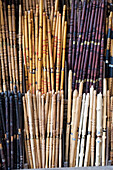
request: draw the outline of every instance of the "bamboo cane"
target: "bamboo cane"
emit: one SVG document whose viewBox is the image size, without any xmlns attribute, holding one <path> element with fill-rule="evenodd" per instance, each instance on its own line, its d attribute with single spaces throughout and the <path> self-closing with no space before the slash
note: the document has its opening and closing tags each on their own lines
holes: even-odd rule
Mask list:
<svg viewBox="0 0 113 170">
<path fill-rule="evenodd" d="M 42 29 L 43 15 L 43 1 L 40 1 L 40 7 L 39 22 L 39 47 L 38 62 L 38 88 L 39 92 L 41 89 L 41 80 L 40 82 L 41 78 L 41 74 L 42 62 Z"/>
<path fill-rule="evenodd" d="M 65 163 L 66 167 L 68 167 L 68 161 L 69 147 L 69 140 L 70 128 L 71 114 L 71 104 L 72 90 L 72 72 L 70 69 L 69 73 L 68 84 L 69 82 L 68 91 L 68 106 L 67 115 L 67 119 L 66 134 L 66 148 Z"/>
<path fill-rule="evenodd" d="M 89 162 L 91 157 L 90 152 L 91 154 L 91 136 L 92 128 L 91 124 L 93 109 L 93 90 L 94 92 L 93 85 L 90 89 L 90 102 L 89 115 L 88 128 L 88 132 L 86 144 L 85 158 L 84 163 L 84 167 L 89 166 Z"/>
<path fill-rule="evenodd" d="M 89 93 L 87 93 L 86 98 L 85 106 L 84 115 L 84 119 L 83 120 L 84 124 L 83 122 L 82 135 L 81 143 L 80 152 L 80 156 L 79 167 L 82 167 L 83 163 L 83 159 L 85 154 L 84 153 L 85 147 L 84 149 L 85 145 L 85 140 L 86 130 L 87 122 L 88 114 L 89 100 Z"/>
<path fill-rule="evenodd" d="M 113 97 L 111 97 L 111 144 L 110 157 L 111 162 L 113 165 Z"/>
<path fill-rule="evenodd" d="M 102 140 L 101 142 L 102 134 L 102 95 L 100 92 L 97 96 L 97 132 L 96 147 L 96 164 L 95 162 L 96 166 L 99 166 L 100 165 L 100 161 L 102 160 L 100 160 L 101 154 L 101 144 Z"/>
<path fill-rule="evenodd" d="M 46 97 L 45 110 L 45 132 L 47 129 L 47 122 L 49 110 L 49 105 L 50 95 L 48 91 Z"/>
<path fill-rule="evenodd" d="M 44 11 L 43 16 L 43 72 L 44 76 L 43 74 L 44 78 L 44 95 L 47 91 L 47 76 L 46 63 L 46 14 Z"/>
</svg>

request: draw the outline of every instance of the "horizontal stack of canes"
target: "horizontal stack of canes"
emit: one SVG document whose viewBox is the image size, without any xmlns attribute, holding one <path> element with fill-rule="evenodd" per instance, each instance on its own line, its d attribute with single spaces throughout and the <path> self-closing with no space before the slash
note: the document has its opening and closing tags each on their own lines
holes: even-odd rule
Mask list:
<svg viewBox="0 0 113 170">
<path fill-rule="evenodd" d="M 28 168 L 42 168 L 96 166 L 103 166 L 113 164 L 113 83 L 113 60 L 112 62 L 113 52 L 112 48 L 113 42 L 113 6 L 112 1 L 102 0 L 50 0 L 19 0 L 15 0 L 8 1 L 4 0 L 0 0 L 0 126 L 0 154 L 0 168 L 7 169 L 24 169 L 26 164 Z"/>
</svg>

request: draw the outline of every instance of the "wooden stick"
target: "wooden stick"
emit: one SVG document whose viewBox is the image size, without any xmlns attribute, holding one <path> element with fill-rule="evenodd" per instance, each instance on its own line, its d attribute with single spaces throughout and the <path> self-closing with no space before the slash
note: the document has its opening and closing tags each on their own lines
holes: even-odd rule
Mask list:
<svg viewBox="0 0 113 170">
<path fill-rule="evenodd" d="M 42 97 L 42 168 L 45 168 L 45 113 L 44 100 L 45 96 L 43 94 Z"/>
</svg>

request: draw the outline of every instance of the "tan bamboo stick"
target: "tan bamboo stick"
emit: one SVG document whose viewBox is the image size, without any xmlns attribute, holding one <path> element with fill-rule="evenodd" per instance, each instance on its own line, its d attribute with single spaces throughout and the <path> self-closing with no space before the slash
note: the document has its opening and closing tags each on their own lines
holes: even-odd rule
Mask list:
<svg viewBox="0 0 113 170">
<path fill-rule="evenodd" d="M 44 73 L 43 73 L 43 66 L 42 66 L 42 72 L 41 73 L 42 74 L 42 77 L 41 77 L 41 93 L 44 94 Z M 43 64 L 42 64 L 43 65 Z"/>
<path fill-rule="evenodd" d="M 7 47 L 8 61 L 9 70 L 10 84 L 10 89 L 12 92 L 13 88 L 12 75 L 12 70 L 11 57 L 10 47 L 9 38 L 8 24 L 8 20 L 6 12 L 6 5 L 7 4 L 3 3 L 4 9 L 4 15 L 5 25 L 5 29 L 6 33 L 5 31 L 6 35 L 7 43 Z"/>
<path fill-rule="evenodd" d="M 55 159 L 56 151 L 55 153 L 56 149 L 55 151 L 56 141 L 56 137 L 55 139 L 56 135 L 56 123 L 55 125 L 56 121 L 56 92 L 53 97 L 53 126 L 52 124 L 53 128 L 52 126 L 53 140 L 53 145 L 52 149 L 53 147 L 52 154 L 52 168 L 55 168 Z"/>
<path fill-rule="evenodd" d="M 28 107 L 29 121 L 30 136 L 31 140 L 31 148 L 33 163 L 33 168 L 36 168 L 36 159 L 35 150 L 34 135 L 34 129 L 33 114 L 32 100 L 31 95 L 29 90 L 27 93 L 28 103 Z"/>
<path fill-rule="evenodd" d="M 16 29 L 15 16 L 15 6 L 16 5 L 12 4 L 12 27 L 13 37 L 13 41 L 14 55 L 15 69 L 16 82 L 17 90 L 19 90 L 19 82 L 18 69 L 17 57 L 17 53 L 16 40 Z M 19 11 L 19 15 L 22 15 L 20 13 Z M 19 32 L 19 36 L 20 38 L 20 34 Z M 20 28 L 20 23 L 19 26 Z"/>
<path fill-rule="evenodd" d="M 30 168 L 33 168 L 33 163 L 31 151 L 30 139 L 29 138 L 29 133 L 28 120 L 27 111 L 25 98 L 23 95 L 23 101 L 24 115 L 24 124 L 26 135 L 27 143 L 27 147 L 29 162 Z M 26 154 L 27 154 L 27 153 L 26 152 Z"/>
<path fill-rule="evenodd" d="M 29 2 L 30 1 L 26 0 L 26 9 L 28 12 L 29 8 Z"/>
<path fill-rule="evenodd" d="M 49 93 L 51 89 L 50 78 L 50 66 L 49 59 L 48 46 L 48 40 L 46 36 L 46 49 L 47 63 L 47 83 L 48 91 Z"/>
<path fill-rule="evenodd" d="M 52 30 L 53 20 L 54 10 L 54 6 L 52 6 L 51 9 L 50 21 L 51 23 L 51 28 Z M 52 45 L 52 47 L 53 47 L 53 46 Z"/>
<path fill-rule="evenodd" d="M 62 147 L 62 143 L 63 129 L 63 123 L 64 109 L 64 93 L 65 92 L 61 91 L 61 108 L 60 121 L 60 134 L 59 147 L 59 165 L 60 169 L 62 166 L 62 150 L 63 152 Z"/>
<path fill-rule="evenodd" d="M 28 89 L 29 87 L 29 47 L 28 34 L 28 24 L 27 19 L 28 21 L 27 11 L 25 11 L 24 22 L 25 20 L 25 42 L 26 56 L 26 61 L 27 67 L 28 81 Z"/>
<path fill-rule="evenodd" d="M 31 30 L 32 34 L 31 32 L 32 36 L 32 93 L 35 94 L 36 92 L 36 90 L 35 77 L 36 79 L 35 74 L 35 43 L 34 30 L 34 23 L 33 14 L 33 10 L 32 9 L 30 10 L 31 16 L 31 26 L 32 32 Z"/>
<path fill-rule="evenodd" d="M 30 65 L 29 72 L 29 88 L 32 93 L 32 28 L 31 17 L 31 13 L 32 12 L 28 11 L 28 21 L 29 35 L 29 61 Z"/>
<path fill-rule="evenodd" d="M 88 112 L 89 104 L 89 93 L 87 93 L 86 98 L 85 106 L 84 115 L 83 123 L 82 134 L 81 144 L 80 151 L 80 156 L 79 167 L 82 167 L 83 163 L 84 154 L 85 140 L 86 131 L 87 123 Z"/>
<path fill-rule="evenodd" d="M 49 150 L 50 136 L 50 129 L 51 115 L 51 109 L 52 99 L 52 95 L 50 91 L 50 96 L 49 109 L 48 119 L 47 126 L 47 132 L 46 145 L 46 168 L 50 167 L 49 166 Z"/>
<path fill-rule="evenodd" d="M 39 6 L 37 3 L 36 8 L 35 21 L 35 54 L 36 68 L 36 92 L 38 89 L 38 39 L 39 33 L 38 35 L 38 30 L 39 26 L 38 28 L 39 14 Z"/>
<path fill-rule="evenodd" d="M 46 97 L 45 110 L 45 133 L 47 129 L 47 123 L 49 110 L 49 105 L 50 95 L 48 91 Z"/>
<path fill-rule="evenodd" d="M 6 79 L 6 85 L 8 90 L 9 90 L 9 86 L 8 77 L 8 66 L 7 57 L 6 44 L 6 39 L 5 32 L 4 21 L 3 10 L 2 1 L 0 1 L 1 8 L 0 9 L 1 13 L 0 11 L 1 15 L 1 28 L 2 34 L 3 44 L 3 48 L 4 62 L 5 71 Z"/>
<path fill-rule="evenodd" d="M 40 139 L 40 147 L 41 159 L 42 157 L 42 107 L 41 103 L 42 105 L 41 100 L 41 92 L 39 92 L 39 112 L 38 110 L 39 115 L 38 113 L 39 119 L 39 125 Z"/>
<path fill-rule="evenodd" d="M 108 160 L 110 160 L 110 139 L 111 131 L 110 120 L 111 122 L 110 117 L 110 93 L 108 89 L 107 91 L 107 139 L 106 146 L 107 144 L 106 149 L 106 165 L 108 165 Z"/>
<path fill-rule="evenodd" d="M 25 12 L 26 8 L 26 4 L 25 0 L 23 0 L 22 4 L 23 2 L 22 6 L 23 4 L 23 15 Z"/>
<path fill-rule="evenodd" d="M 53 91 L 54 89 L 54 70 L 53 63 L 52 50 L 51 37 L 50 23 L 50 22 L 49 18 L 47 21 L 48 29 L 48 41 L 49 49 L 50 61 L 50 65 L 51 79 L 51 87 Z"/>
<path fill-rule="evenodd" d="M 71 114 L 71 104 L 72 90 L 72 72 L 70 69 L 69 73 L 68 84 L 68 106 L 67 115 L 67 119 L 66 134 L 66 149 L 65 162 L 67 168 L 68 165 L 68 161 L 69 147 L 69 140 L 70 128 Z"/>
<path fill-rule="evenodd" d="M 70 164 L 71 168 L 73 166 L 75 166 L 76 154 L 77 144 L 78 136 L 78 132 L 80 117 L 81 108 L 82 96 L 83 86 L 83 82 L 80 83 L 79 92 L 79 96 L 77 98 L 77 102 L 76 106 L 77 104 L 76 112 L 76 116 L 74 117 L 76 117 L 75 121 L 76 121 L 74 124 L 73 128 L 72 143 L 72 150 L 71 148 L 72 153 L 70 153 Z"/>
<path fill-rule="evenodd" d="M 43 15 L 43 1 L 41 0 L 40 3 L 40 8 L 39 13 L 40 11 L 39 18 L 39 47 L 38 62 L 38 90 L 41 90 L 41 80 L 40 82 L 41 78 L 41 74 L 42 62 L 42 29 Z"/>
<path fill-rule="evenodd" d="M 107 114 L 106 116 L 107 110 L 107 81 L 104 77 L 103 84 L 103 119 L 102 117 L 103 121 L 103 127 L 102 142 L 102 166 L 105 166 L 105 151 L 106 147 L 105 149 L 106 141 L 106 118 Z"/>
<path fill-rule="evenodd" d="M 59 0 L 55 0 L 55 6 L 54 15 L 52 29 L 52 38 L 53 36 L 52 41 L 52 48 L 53 46 L 54 38 L 56 25 L 56 19 L 57 15 L 58 7 Z"/>
<path fill-rule="evenodd" d="M 73 131 L 74 121 L 75 123 L 76 109 L 76 104 L 77 100 L 78 92 L 76 89 L 73 93 L 73 100 L 72 109 L 72 113 L 71 126 L 70 140 L 70 154 L 71 152 L 72 138 Z"/>
<path fill-rule="evenodd" d="M 96 126 L 96 102 L 97 104 L 96 97 L 96 91 L 94 91 L 94 95 L 93 106 L 92 121 L 92 129 L 91 142 L 91 166 L 94 166 L 94 162 L 95 154 L 94 156 L 95 152 L 94 154 L 95 150 L 95 140 Z"/>
<path fill-rule="evenodd" d="M 50 126 L 50 142 L 49 155 L 49 168 L 52 168 L 52 157 L 53 143 L 53 122 L 54 112 L 55 108 L 54 110 L 55 106 L 54 102 L 55 98 L 55 95 L 52 90 L 52 99 L 51 112 Z"/>
<path fill-rule="evenodd" d="M 56 118 L 56 149 L 55 154 L 56 152 L 55 157 L 55 167 L 58 167 L 58 163 L 59 149 L 59 136 L 60 132 L 59 134 L 60 130 L 60 99 L 61 101 L 60 97 L 60 93 L 58 90 L 57 97 L 57 111 L 56 115 L 57 113 Z"/>
<path fill-rule="evenodd" d="M 46 18 L 48 15 L 47 4 L 47 0 L 45 0 L 44 3 L 45 10 L 46 14 Z"/>
<path fill-rule="evenodd" d="M 64 37 L 63 42 L 63 49 L 62 60 L 62 64 L 61 77 L 61 88 L 60 86 L 61 90 L 63 90 L 64 82 L 64 74 L 65 60 L 65 53 L 66 45 L 66 41 L 67 27 L 67 21 L 65 21 L 64 32 L 64 34 L 63 39 Z"/>
<path fill-rule="evenodd" d="M 13 86 L 15 86 L 16 85 L 15 80 L 15 69 L 14 58 L 13 47 L 13 43 L 12 38 L 13 40 L 12 35 L 12 30 L 11 17 L 11 7 L 12 6 L 8 5 L 8 19 L 9 23 L 8 21 L 9 25 L 9 35 L 10 43 L 11 57 L 12 68 L 13 80 Z"/>
<path fill-rule="evenodd" d="M 24 18 L 22 15 L 22 32 L 23 30 L 22 35 L 22 41 L 23 55 L 24 62 L 25 76 L 25 89 L 27 93 L 28 90 L 28 78 L 27 67 L 26 56 L 25 43 L 25 29 L 24 22 Z"/>
<path fill-rule="evenodd" d="M 35 94 L 33 94 L 33 100 L 34 114 L 34 120 L 35 128 L 36 142 L 36 154 L 37 152 L 36 160 L 38 163 L 38 167 L 41 168 L 41 161 L 40 148 L 39 136 L 39 132 L 38 119 L 37 111 L 36 98 Z"/>
<path fill-rule="evenodd" d="M 56 26 L 54 40 L 53 51 L 53 55 L 54 65 L 55 68 L 56 58 L 56 54 L 57 44 L 58 32 L 59 18 L 59 10 L 57 13 L 57 17 Z"/>
<path fill-rule="evenodd" d="M 39 125 L 39 91 L 36 91 L 36 101 L 37 107 L 36 105 L 37 109 L 37 117 L 38 127 Z M 40 133 L 40 128 L 39 131 Z M 40 136 L 40 135 L 39 134 L 39 136 Z"/>
<path fill-rule="evenodd" d="M 43 12 L 43 70 L 44 84 L 44 95 L 47 91 L 47 75 L 46 62 L 47 62 L 46 59 L 46 14 L 47 13 Z"/>
<path fill-rule="evenodd" d="M 78 139 L 77 146 L 76 159 L 76 167 L 80 166 L 79 165 L 79 160 L 80 146 L 81 139 L 82 131 L 83 123 L 84 113 L 85 105 L 86 95 L 84 92 L 82 102 L 81 114 L 80 119 L 79 130 Z M 75 111 L 76 111 L 76 110 L 75 109 Z"/>
<path fill-rule="evenodd" d="M 1 28 L 0 29 L 0 47 L 1 61 L 1 68 L 2 72 L 3 86 L 3 91 L 5 92 L 7 88 L 6 88 L 5 75 L 5 69 L 3 56 L 3 52 L 2 41 Z"/>
<path fill-rule="evenodd" d="M 113 164 L 113 97 L 111 97 L 111 145 L 110 156 L 111 164 Z"/>
<path fill-rule="evenodd" d="M 32 0 L 28 0 L 29 2 L 29 7 L 31 11 L 32 8 Z"/>
<path fill-rule="evenodd" d="M 24 143 L 25 147 L 26 157 L 28 165 L 29 168 L 30 166 L 30 162 L 28 154 L 27 143 L 27 139 L 25 129 L 24 131 Z"/>
<path fill-rule="evenodd" d="M 45 168 L 45 110 L 44 103 L 45 97 L 46 96 L 42 95 L 42 168 Z"/>
<path fill-rule="evenodd" d="M 92 128 L 91 123 L 92 119 L 93 107 L 93 90 L 94 92 L 93 85 L 90 89 L 90 102 L 89 115 L 88 128 L 88 132 L 86 144 L 85 158 L 84 161 L 84 167 L 89 166 L 89 162 L 91 155 L 90 156 L 91 150 L 91 136 Z"/>
<path fill-rule="evenodd" d="M 60 73 L 60 68 L 61 62 L 60 64 L 61 56 L 61 14 L 59 14 L 59 19 L 58 32 L 58 37 L 57 50 L 57 57 L 56 70 L 56 93 L 59 89 L 59 85 Z"/>
<path fill-rule="evenodd" d="M 22 94 L 22 12 L 21 5 L 19 5 L 19 75 L 20 87 L 20 91 Z"/>
<path fill-rule="evenodd" d="M 95 162 L 96 166 L 99 166 L 101 162 L 100 158 L 101 156 L 101 150 L 102 146 L 101 148 L 102 138 L 101 140 L 102 136 L 102 95 L 100 92 L 97 96 L 97 132 L 96 147 L 96 164 Z"/>
</svg>

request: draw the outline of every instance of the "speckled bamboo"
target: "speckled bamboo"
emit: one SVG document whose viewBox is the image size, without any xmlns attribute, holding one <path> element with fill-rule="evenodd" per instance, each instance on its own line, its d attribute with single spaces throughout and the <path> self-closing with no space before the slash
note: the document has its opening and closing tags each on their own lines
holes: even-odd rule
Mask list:
<svg viewBox="0 0 113 170">
<path fill-rule="evenodd" d="M 9 35 L 10 43 L 11 57 L 12 69 L 13 81 L 13 85 L 14 87 L 16 83 L 15 82 L 15 69 L 14 58 L 13 47 L 13 43 L 12 39 L 13 41 L 12 29 L 11 16 L 11 7 L 12 6 L 8 5 L 8 19 L 9 23 L 8 21 L 9 25 Z"/>
<path fill-rule="evenodd" d="M 47 63 L 46 54 L 46 14 L 47 13 L 43 12 L 43 70 L 44 84 L 44 95 L 47 91 L 47 69 L 46 66 L 47 68 L 46 64 L 47 66 L 46 61 Z"/>
<path fill-rule="evenodd" d="M 29 87 L 29 46 L 28 33 L 28 18 L 27 11 L 25 11 L 24 22 L 25 20 L 25 43 L 26 57 L 27 68 L 28 80 L 28 89 Z"/>
<path fill-rule="evenodd" d="M 15 69 L 16 83 L 16 84 L 18 91 L 20 89 L 19 86 L 19 82 L 18 69 L 17 56 L 17 48 L 16 43 L 17 45 L 16 38 L 16 29 L 15 16 L 15 6 L 16 5 L 12 4 L 12 29 L 13 39 L 13 43 L 14 55 Z M 19 35 L 20 37 L 20 34 Z"/>
<path fill-rule="evenodd" d="M 36 62 L 35 59 L 35 39 L 34 35 L 35 37 L 34 32 L 34 21 L 33 10 L 31 10 L 31 17 L 32 31 L 32 93 L 35 94 L 36 92 L 36 83 L 35 85 L 36 77 L 35 72 L 36 68 L 35 63 Z"/>
<path fill-rule="evenodd" d="M 5 69 L 6 79 L 6 85 L 8 90 L 9 90 L 9 86 L 8 77 L 8 65 L 7 58 L 6 45 L 6 37 L 5 32 L 4 21 L 3 10 L 2 1 L 0 1 L 1 9 L 1 28 L 2 34 L 3 44 L 3 48 L 4 62 Z"/>
<path fill-rule="evenodd" d="M 36 8 L 35 21 L 35 55 L 36 67 L 36 71 L 35 69 L 36 75 L 36 92 L 38 89 L 38 42 L 39 44 L 38 40 L 39 36 L 38 30 L 39 26 L 38 28 L 39 18 L 39 6 L 37 3 Z"/>
<path fill-rule="evenodd" d="M 60 69 L 61 65 L 60 67 L 61 63 L 61 14 L 59 14 L 59 19 L 58 32 L 58 36 L 57 49 L 57 56 L 56 69 L 56 93 L 59 89 L 59 83 L 60 79 L 59 81 L 60 77 Z"/>
<path fill-rule="evenodd" d="M 66 149 L 65 156 L 65 166 L 68 167 L 68 162 L 69 148 L 69 138 L 70 130 L 71 116 L 71 105 L 72 91 L 72 72 L 70 69 L 69 73 L 68 82 L 69 87 L 68 85 L 68 103 L 67 118 L 66 133 L 66 147 L 65 151 Z"/>
<path fill-rule="evenodd" d="M 67 21 L 65 21 L 64 32 L 64 34 L 63 39 L 64 37 L 63 42 L 63 47 L 62 60 L 62 64 L 61 77 L 61 83 L 60 90 L 63 90 L 64 88 L 64 75 L 65 61 L 65 55 L 66 41 L 67 27 Z"/>
<path fill-rule="evenodd" d="M 29 34 L 28 33 L 29 41 L 29 61 L 30 65 L 29 70 L 29 88 L 32 93 L 32 28 L 31 17 L 31 13 L 32 12 L 28 11 L 28 28 L 29 32 L 28 30 Z"/>
<path fill-rule="evenodd" d="M 40 4 L 39 9 L 40 7 L 39 14 L 39 46 L 38 50 L 39 48 L 38 59 L 38 89 L 40 92 L 41 88 L 41 76 L 42 62 L 42 32 L 43 28 L 42 30 L 43 20 L 43 1 L 40 1 Z"/>
<path fill-rule="evenodd" d="M 47 83 L 48 91 L 49 93 L 51 89 L 50 76 L 50 64 L 49 59 L 48 46 L 48 38 L 46 36 L 46 49 L 47 63 Z"/>
<path fill-rule="evenodd" d="M 47 21 L 48 31 L 48 44 L 49 48 L 50 62 L 50 66 L 51 80 L 51 87 L 53 91 L 54 89 L 54 70 L 53 63 L 52 50 L 51 37 L 50 23 L 50 22 L 49 18 Z"/>
</svg>

